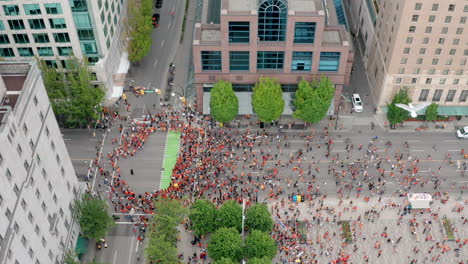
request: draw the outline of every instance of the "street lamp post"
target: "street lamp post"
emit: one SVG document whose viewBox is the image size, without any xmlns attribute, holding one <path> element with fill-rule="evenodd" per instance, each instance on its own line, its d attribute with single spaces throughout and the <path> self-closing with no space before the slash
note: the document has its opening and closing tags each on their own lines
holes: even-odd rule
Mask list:
<svg viewBox="0 0 468 264">
<path fill-rule="evenodd" d="M 336 116 L 335 129 L 336 130 L 338 125 L 339 113 L 341 109 L 341 104 L 340 102 Z"/>
</svg>

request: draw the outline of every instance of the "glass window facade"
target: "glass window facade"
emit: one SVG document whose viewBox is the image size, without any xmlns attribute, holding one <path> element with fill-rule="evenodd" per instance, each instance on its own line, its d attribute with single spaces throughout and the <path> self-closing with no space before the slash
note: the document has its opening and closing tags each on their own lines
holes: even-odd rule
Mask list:
<svg viewBox="0 0 468 264">
<path fill-rule="evenodd" d="M 0 31 L 4 31 L 6 29 L 2 20 L 0 20 Z"/>
<path fill-rule="evenodd" d="M 14 52 L 12 48 L 0 48 L 0 57 L 11 57 L 15 56 Z"/>
<path fill-rule="evenodd" d="M 221 51 L 201 51 L 202 69 L 202 70 L 207 71 L 220 71 L 222 70 L 222 66 Z"/>
<path fill-rule="evenodd" d="M 80 44 L 82 52 L 86 54 L 96 54 L 98 53 L 96 44 L 94 43 L 96 42 L 81 42 Z"/>
<path fill-rule="evenodd" d="M 337 71 L 339 70 L 340 56 L 340 52 L 321 52 L 320 56 L 319 71 Z"/>
<path fill-rule="evenodd" d="M 86 0 L 69 0 L 72 11 L 73 12 L 87 12 L 88 10 L 87 4 Z"/>
<path fill-rule="evenodd" d="M 233 22 L 229 22 L 229 42 L 234 43 L 248 43 L 249 41 L 250 26 L 249 22 L 245 22 L 231 21 Z"/>
<path fill-rule="evenodd" d="M 249 51 L 231 51 L 230 54 L 230 70 L 233 71 L 249 71 Z"/>
<path fill-rule="evenodd" d="M 49 37 L 47 33 L 40 33 L 36 34 L 33 34 L 33 38 L 35 43 L 48 43 L 50 42 Z"/>
<path fill-rule="evenodd" d="M 429 89 L 422 89 L 418 100 L 421 101 L 426 101 L 429 93 Z"/>
<path fill-rule="evenodd" d="M 8 36 L 9 35 L 3 34 L 1 35 L 0 36 L 0 44 L 10 44 L 10 41 Z"/>
<path fill-rule="evenodd" d="M 51 18 L 50 20 L 49 18 L 50 27 L 54 29 L 63 29 L 67 28 L 66 23 L 64 18 Z"/>
<path fill-rule="evenodd" d="M 63 12 L 60 3 L 47 3 L 45 4 L 44 4 L 46 11 L 47 14 L 63 14 Z"/>
<path fill-rule="evenodd" d="M 65 43 L 70 42 L 70 39 L 68 33 L 53 33 L 54 38 L 55 42 L 61 43 Z"/>
<path fill-rule="evenodd" d="M 38 47 L 37 50 L 39 56 L 54 56 L 54 53 L 52 48 L 50 47 Z"/>
<path fill-rule="evenodd" d="M 44 29 L 46 28 L 45 23 L 43 19 L 28 19 L 28 23 L 31 29 Z"/>
<path fill-rule="evenodd" d="M 29 38 L 27 34 L 13 34 L 13 36 L 15 43 L 19 44 L 23 44 L 30 43 Z"/>
<path fill-rule="evenodd" d="M 316 23 L 314 22 L 296 22 L 295 24 L 294 43 L 314 43 L 316 27 Z"/>
<path fill-rule="evenodd" d="M 17 48 L 18 52 L 18 54 L 22 57 L 30 57 L 34 56 L 34 54 L 32 48 Z"/>
<path fill-rule="evenodd" d="M 449 90 L 446 98 L 446 102 L 452 102 L 454 99 L 456 92 L 456 90 Z"/>
<path fill-rule="evenodd" d="M 284 52 L 276 51 L 261 51 L 257 52 L 257 68 L 260 69 L 283 69 L 284 63 Z"/>
<path fill-rule="evenodd" d="M 312 52 L 293 52 L 292 55 L 292 61 L 291 70 L 294 71 L 311 71 L 312 59 Z"/>
<path fill-rule="evenodd" d="M 18 5 L 4 5 L 3 8 L 4 12 L 6 16 L 15 16 L 20 15 L 20 13 Z"/>
<path fill-rule="evenodd" d="M 261 41 L 285 41 L 286 32 L 287 16 L 287 6 L 283 1 L 279 0 L 264 0 L 259 4 L 258 19 L 258 36 Z"/>
<path fill-rule="evenodd" d="M 57 47 L 58 53 L 61 56 L 69 56 L 73 54 L 73 50 L 72 47 Z"/>
<path fill-rule="evenodd" d="M 25 26 L 23 20 L 8 20 L 8 23 L 11 30 L 24 30 L 25 28 Z"/>
<path fill-rule="evenodd" d="M 93 40 L 94 40 L 94 34 L 92 29 L 79 29 L 77 30 L 78 36 L 80 41 Z"/>
<path fill-rule="evenodd" d="M 442 89 L 436 89 L 434 93 L 434 95 L 432 99 L 432 101 L 438 101 L 436 102 L 440 101 L 443 91 Z"/>
<path fill-rule="evenodd" d="M 40 5 L 38 4 L 23 4 L 23 8 L 26 14 L 29 15 L 40 15 L 41 13 Z"/>
<path fill-rule="evenodd" d="M 76 13 L 78 14 L 73 14 L 75 25 L 78 28 L 89 28 L 92 26 L 89 15 L 88 13 Z"/>
</svg>

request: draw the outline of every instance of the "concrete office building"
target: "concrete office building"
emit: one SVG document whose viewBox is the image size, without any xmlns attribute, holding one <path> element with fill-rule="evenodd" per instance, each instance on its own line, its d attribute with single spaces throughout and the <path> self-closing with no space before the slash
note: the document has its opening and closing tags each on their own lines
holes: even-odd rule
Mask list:
<svg viewBox="0 0 468 264">
<path fill-rule="evenodd" d="M 0 264 L 50 264 L 61 263 L 64 251 L 75 246 L 79 230 L 78 224 L 73 221 L 72 208 L 75 198 L 79 196 L 82 189 L 79 184 L 55 117 L 49 102 L 40 72 L 35 63 L 18 63 L 0 62 L 0 69 L 0 255 Z"/>
<path fill-rule="evenodd" d="M 42 58 L 52 67 L 68 67 L 67 61 L 72 53 L 78 58 L 87 60 L 96 76 L 97 82 L 103 84 L 107 89 L 107 96 L 111 96 L 114 89 L 119 90 L 123 85 L 124 74 L 127 70 L 129 65 L 123 45 L 125 37 L 122 33 L 126 11 L 127 0 L 9 0 L 0 2 L 0 56 L 6 60 L 19 61 L 33 60 L 35 55 Z"/>
<path fill-rule="evenodd" d="M 252 114 L 251 97 L 252 88 L 261 76 L 277 78 L 282 85 L 286 102 L 284 114 L 289 116 L 292 112 L 290 101 L 299 81 L 303 78 L 310 81 L 324 75 L 328 76 L 336 86 L 335 106 L 340 101 L 342 88 L 349 83 L 354 54 L 340 0 L 205 0 L 201 23 L 196 23 L 193 43 L 194 81 L 197 91 L 197 104 L 205 113 L 209 113 L 209 90 L 218 79 L 232 82 L 240 103 L 239 114 Z"/>
<path fill-rule="evenodd" d="M 402 87 L 408 87 L 413 103 L 426 102 L 433 102 L 439 104 L 439 113 L 449 115 L 468 115 L 468 74 L 466 65 L 468 57 L 468 39 L 466 22 L 468 15 L 468 2 L 464 0 L 441 1 L 437 0 L 400 0 L 396 1 L 384 0 L 347 0 L 352 18 L 354 22 L 351 31 L 359 36 L 360 47 L 364 55 L 364 60 L 375 104 L 381 110 Z"/>
</svg>

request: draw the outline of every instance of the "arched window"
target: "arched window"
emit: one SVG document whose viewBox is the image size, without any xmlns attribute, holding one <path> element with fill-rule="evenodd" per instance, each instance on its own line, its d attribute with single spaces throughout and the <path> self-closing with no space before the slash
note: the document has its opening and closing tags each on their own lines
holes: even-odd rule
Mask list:
<svg viewBox="0 0 468 264">
<path fill-rule="evenodd" d="M 258 23 L 258 36 L 261 41 L 285 41 L 287 17 L 287 6 L 283 1 L 279 0 L 264 0 L 259 4 Z"/>
</svg>

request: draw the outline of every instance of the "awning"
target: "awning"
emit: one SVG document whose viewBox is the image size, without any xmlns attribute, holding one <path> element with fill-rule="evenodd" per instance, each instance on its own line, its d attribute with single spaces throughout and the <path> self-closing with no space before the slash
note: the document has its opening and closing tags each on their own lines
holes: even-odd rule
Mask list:
<svg viewBox="0 0 468 264">
<path fill-rule="evenodd" d="M 447 116 L 457 116 L 468 115 L 468 107 L 464 106 L 439 106 L 438 109 L 438 115 Z M 419 115 L 424 115 L 426 111 L 427 108 L 417 111 L 418 116 Z M 388 113 L 388 107 L 386 106 L 382 106 L 381 108 L 384 113 Z"/>
<path fill-rule="evenodd" d="M 78 236 L 78 237 L 75 250 L 78 257 L 79 258 L 84 254 L 87 252 L 89 240 L 81 236 Z"/>
</svg>

